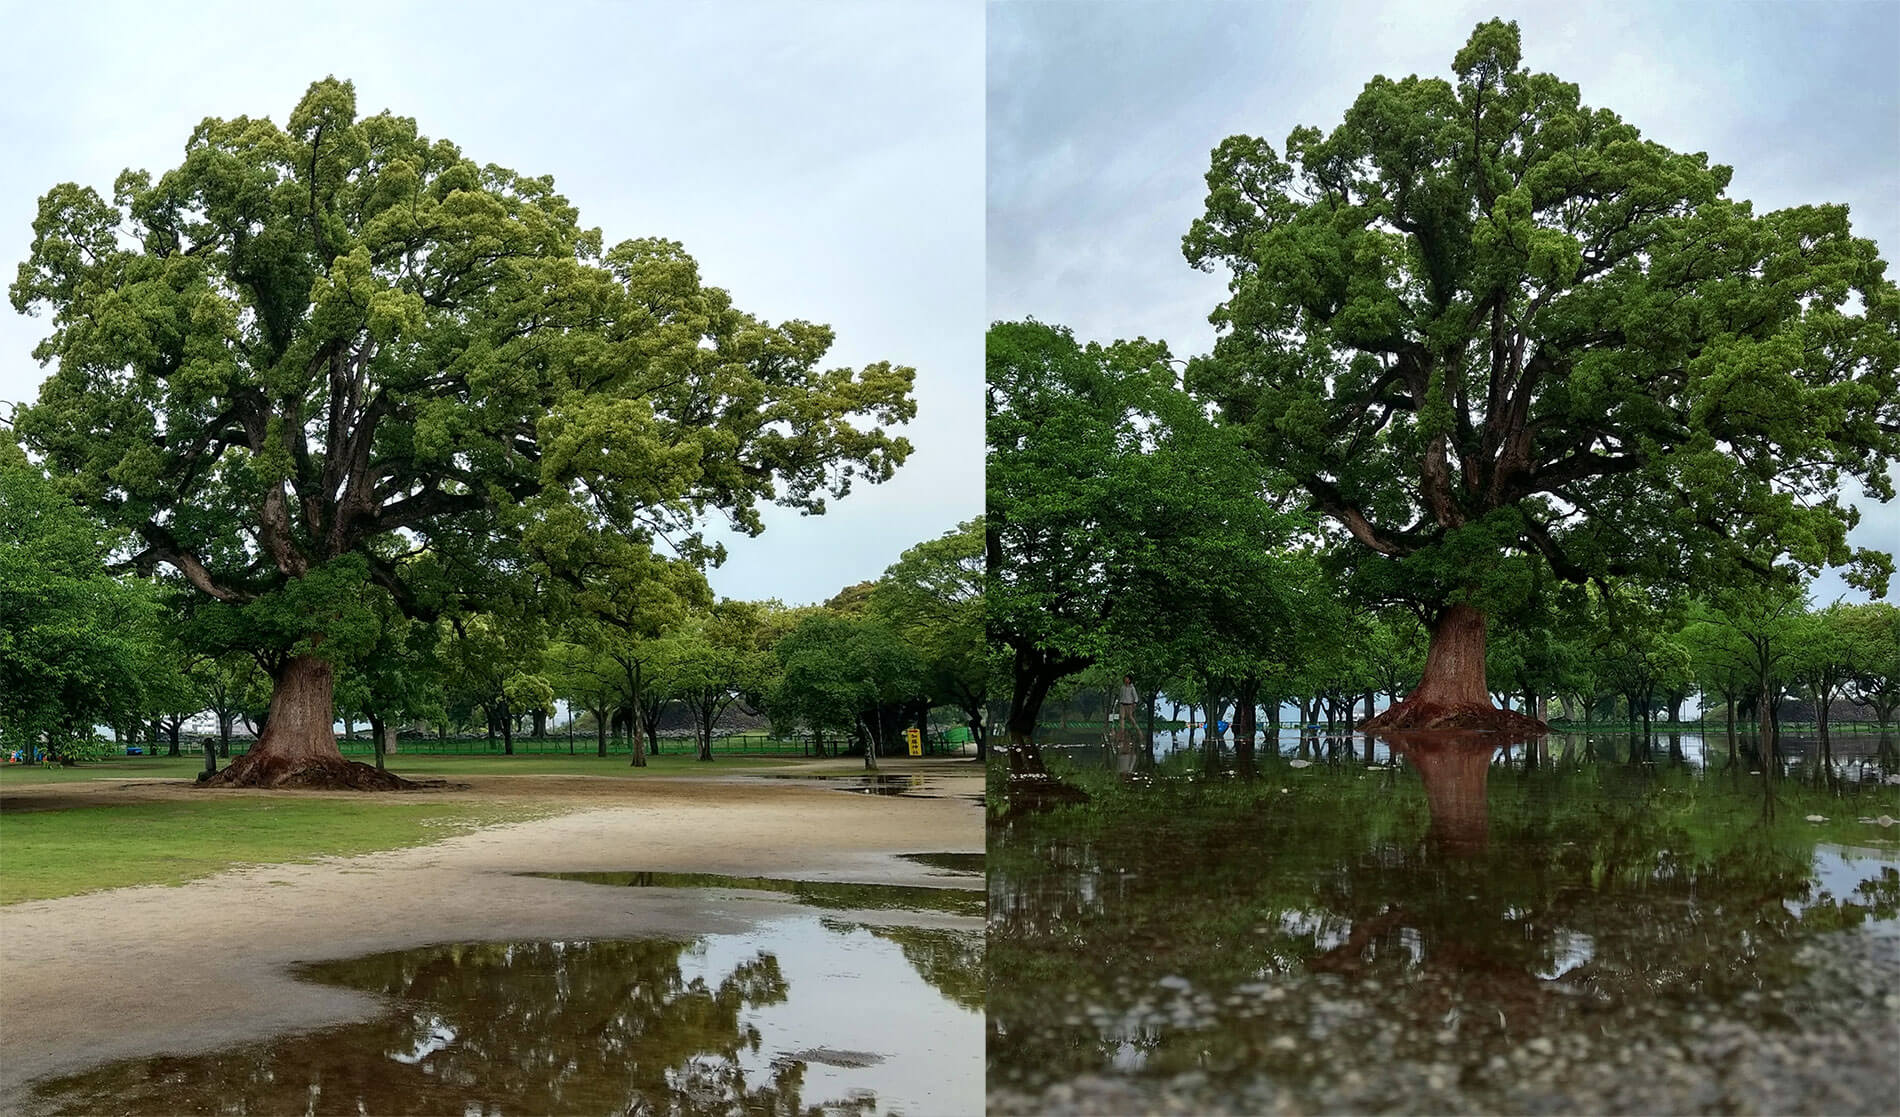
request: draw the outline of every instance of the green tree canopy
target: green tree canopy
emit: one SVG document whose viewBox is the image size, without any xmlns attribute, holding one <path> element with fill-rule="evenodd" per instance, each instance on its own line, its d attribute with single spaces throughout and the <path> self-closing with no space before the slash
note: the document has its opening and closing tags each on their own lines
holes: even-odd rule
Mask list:
<svg viewBox="0 0 1900 1117">
<path fill-rule="evenodd" d="M 1144 340 L 1082 345 L 1062 327 L 1022 322 L 993 324 L 987 338 L 987 603 L 991 639 L 1011 649 L 1013 684 L 1008 721 L 1012 763 L 1018 771 L 1036 771 L 1041 764 L 1030 740 L 1043 699 L 1057 680 L 1167 632 L 1186 633 L 1217 650 L 1223 676 L 1248 673 L 1240 660 L 1269 658 L 1258 645 L 1265 635 L 1285 632 L 1295 606 L 1286 599 L 1278 552 L 1288 544 L 1299 522 L 1278 512 L 1259 463 L 1178 382 L 1165 346 Z"/>
<path fill-rule="evenodd" d="M 940 536 L 908 548 L 875 585 L 870 602 L 872 611 L 884 619 L 911 649 L 921 664 L 924 690 L 933 703 L 951 704 L 963 711 L 981 757 L 986 753 L 988 728 L 982 716 L 988 697 L 989 668 L 986 661 L 984 584 L 985 566 L 983 521 L 980 516 Z"/>
<path fill-rule="evenodd" d="M 107 572 L 106 559 L 114 547 L 114 536 L 58 492 L 9 439 L 0 439 L 0 741 L 8 745 L 46 746 L 56 753 L 91 738 L 95 722 L 140 717 L 144 712 L 144 681 L 162 644 L 157 628 L 158 603 L 149 586 L 131 584 Z"/>
<path fill-rule="evenodd" d="M 1231 136 L 1213 151 L 1206 210 L 1183 239 L 1190 263 L 1230 273 L 1230 295 L 1211 316 L 1221 333 L 1212 354 L 1191 364 L 1189 381 L 1375 560 L 1391 564 L 1435 616 L 1434 657 L 1395 726 L 1486 715 L 1482 644 L 1488 570 L 1504 551 L 1534 552 L 1562 578 L 1728 579 L 1737 571 L 1851 565 L 1851 580 L 1880 592 L 1892 559 L 1845 542 L 1858 513 L 1838 495 L 1851 475 L 1874 500 L 1894 495 L 1888 471 L 1900 447 L 1900 300 L 1872 241 L 1852 235 L 1844 205 L 1807 205 L 1764 214 L 1725 193 L 1731 169 L 1648 141 L 1612 111 L 1583 105 L 1577 86 L 1523 67 L 1515 23 L 1482 23 L 1453 61 L 1454 79 L 1373 77 L 1333 131 L 1293 128 L 1282 154 L 1258 137 Z"/>
<path fill-rule="evenodd" d="M 90 186 L 57 185 L 41 201 L 30 252 L 10 292 L 16 310 L 47 314 L 50 331 L 35 353 L 55 369 L 17 426 L 67 491 L 140 539 L 139 567 L 172 566 L 201 593 L 299 629 L 277 671 L 270 727 L 249 758 L 230 769 L 234 782 L 318 779 L 344 765 L 331 734 L 331 662 L 344 656 L 330 622 L 375 586 L 413 614 L 431 608 L 406 557 L 507 548 L 524 525 L 538 521 L 570 536 L 606 531 L 647 543 L 663 536 L 694 559 L 718 555 L 699 535 L 700 517 L 713 511 L 756 534 L 763 501 L 819 512 L 857 480 L 883 481 L 906 456 L 909 444 L 882 429 L 913 417 L 912 370 L 881 362 L 859 370 L 822 367 L 833 332 L 809 321 L 766 322 L 735 307 L 676 242 L 647 237 L 606 246 L 552 182 L 475 160 L 391 112 L 360 117 L 350 83 L 316 81 L 282 126 L 263 118 L 206 119 L 187 140 L 183 163 L 159 176 L 127 170 L 106 199 Z"/>
</svg>

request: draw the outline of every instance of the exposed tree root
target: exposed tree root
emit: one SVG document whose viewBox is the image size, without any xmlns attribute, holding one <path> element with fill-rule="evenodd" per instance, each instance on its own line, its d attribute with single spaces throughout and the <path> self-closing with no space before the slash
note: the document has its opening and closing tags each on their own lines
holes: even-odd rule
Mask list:
<svg viewBox="0 0 1900 1117">
<path fill-rule="evenodd" d="M 1476 730 L 1500 732 L 1515 735 L 1541 735 L 1549 732 L 1548 724 L 1528 715 L 1483 704 L 1470 703 L 1448 704 L 1407 699 L 1374 717 L 1360 722 L 1357 727 L 1360 731 L 1373 732 L 1440 730 Z"/>
<path fill-rule="evenodd" d="M 336 757 L 286 757 L 269 753 L 253 752 L 240 757 L 215 775 L 200 781 L 201 787 L 232 787 L 313 790 L 396 791 L 421 789 L 428 785 L 409 780 L 369 765 Z"/>
</svg>

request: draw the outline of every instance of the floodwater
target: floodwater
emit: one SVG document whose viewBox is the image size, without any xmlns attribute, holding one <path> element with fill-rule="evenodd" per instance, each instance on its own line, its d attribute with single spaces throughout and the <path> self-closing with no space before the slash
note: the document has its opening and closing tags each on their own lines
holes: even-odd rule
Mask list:
<svg viewBox="0 0 1900 1117">
<path fill-rule="evenodd" d="M 1601 759 L 1630 760 L 1634 739 L 1637 760 L 1720 767 L 1729 763 L 1730 743 L 1720 725 L 1704 730 L 1686 724 L 1668 729 L 1657 727 L 1646 739 L 1623 728 L 1550 734 L 1543 747 L 1561 752 L 1582 750 Z M 1271 739 L 1280 755 L 1290 758 L 1337 758 L 1348 750 L 1376 762 L 1390 762 L 1392 754 L 1385 737 L 1355 733 L 1349 727 L 1332 730 L 1283 725 L 1274 739 L 1262 729 L 1260 752 L 1265 754 Z M 1122 736 L 1113 730 L 1072 728 L 1045 732 L 1038 742 L 1042 750 L 1066 755 L 1072 763 L 1131 769 L 1143 735 L 1133 730 Z M 1882 762 L 1881 739 L 1873 733 L 1835 731 L 1830 736 L 1830 755 L 1842 778 L 1858 779 L 1872 776 Z M 1149 749 L 1158 760 L 1177 755 L 1204 756 L 1209 738 L 1204 729 L 1157 731 L 1149 738 Z M 1784 771 L 1797 772 L 1819 753 L 1817 737 L 1812 729 L 1781 732 L 1777 746 Z M 1759 736 L 1746 729 L 1737 733 L 1734 749 L 1739 760 L 1758 756 Z M 1888 735 L 1884 773 L 1892 773 L 1900 762 L 1900 737 Z M 1231 759 L 1236 741 L 1231 730 L 1215 735 L 1222 751 Z"/>
<path fill-rule="evenodd" d="M 1725 740 L 1630 747 L 1627 733 L 1505 744 L 1482 735 L 1284 740 L 1247 779 L 1199 747 L 1128 768 L 1112 748 L 1046 749 L 1053 772 L 1091 793 L 1090 802 L 1012 815 L 990 831 L 988 1104 L 992 1113 L 1168 1112 L 1887 1113 L 1900 1085 L 1900 825 L 1900 794 L 1873 741 L 1835 735 L 1833 776 L 1804 768 L 1805 756 L 1765 767 L 1744 748 L 1730 765 Z"/>
<path fill-rule="evenodd" d="M 389 1009 L 376 1019 L 201 1056 L 130 1060 L 39 1085 L 36 1098 L 47 1112 L 62 1114 L 416 1113 L 510 1117 L 516 1114 L 981 1114 L 984 935 L 979 931 L 857 922 L 816 912 L 769 920 L 744 934 L 708 935 L 690 942 L 650 940 L 449 944 L 302 967 L 300 978 L 379 994 Z"/>
<path fill-rule="evenodd" d="M 770 773 L 765 775 L 737 777 L 743 779 L 795 780 L 809 784 L 852 793 L 920 799 L 961 798 L 980 804 L 984 802 L 982 794 L 956 794 L 953 786 L 938 776 L 909 773 L 870 773 L 839 775 L 813 775 L 801 773 Z"/>
</svg>

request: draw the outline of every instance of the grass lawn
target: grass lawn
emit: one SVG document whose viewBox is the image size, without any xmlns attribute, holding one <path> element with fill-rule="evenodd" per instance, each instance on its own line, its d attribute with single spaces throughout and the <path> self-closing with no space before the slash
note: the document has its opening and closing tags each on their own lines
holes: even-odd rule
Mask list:
<svg viewBox="0 0 1900 1117">
<path fill-rule="evenodd" d="M 177 884 L 247 863 L 281 863 L 422 844 L 486 824 L 526 818 L 542 813 L 530 808 L 507 809 L 488 804 L 421 802 L 393 797 L 366 797 L 362 800 L 210 797 L 189 802 L 110 805 L 0 813 L 0 905 L 100 889 L 143 884 Z"/>
<path fill-rule="evenodd" d="M 550 807 L 423 801 L 410 796 L 365 796 L 360 799 L 230 796 L 209 793 L 180 802 L 75 805 L 48 809 L 0 811 L 0 905 L 128 885 L 184 883 L 241 864 L 281 863 L 422 844 L 483 825 L 544 815 Z M 662 754 L 641 770 L 631 767 L 626 756 L 563 755 L 463 756 L 417 754 L 391 755 L 387 767 L 405 776 L 457 779 L 475 776 L 563 774 L 621 778 L 718 773 L 797 765 L 795 758 L 724 757 L 706 765 L 690 754 Z M 0 788 L 106 780 L 194 779 L 203 757 L 113 757 L 68 768 L 15 765 L 0 766 Z"/>
</svg>

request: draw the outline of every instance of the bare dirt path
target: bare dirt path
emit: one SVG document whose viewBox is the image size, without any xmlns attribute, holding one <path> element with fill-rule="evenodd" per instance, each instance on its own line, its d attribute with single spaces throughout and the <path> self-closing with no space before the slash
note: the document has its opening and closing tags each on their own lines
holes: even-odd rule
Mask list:
<svg viewBox="0 0 1900 1117">
<path fill-rule="evenodd" d="M 25 1108 L 29 1080 L 135 1055 L 200 1052 L 286 1030 L 313 1028 L 365 1017 L 378 1007 L 368 996 L 290 979 L 286 965 L 452 941 L 679 936 L 735 931 L 791 909 L 781 902 L 685 890 L 608 888 L 514 875 L 525 872 L 655 870 L 924 885 L 954 883 L 895 853 L 983 850 L 982 778 L 965 767 L 932 769 L 932 798 L 854 794 L 797 780 L 480 776 L 444 796 L 538 805 L 570 813 L 475 831 L 426 846 L 304 864 L 248 867 L 180 886 L 128 888 L 0 907 L 0 1113 Z M 106 802 L 194 794 L 168 785 L 46 786 L 48 798 Z M 28 808 L 34 788 L 8 794 L 7 810 Z"/>
</svg>

